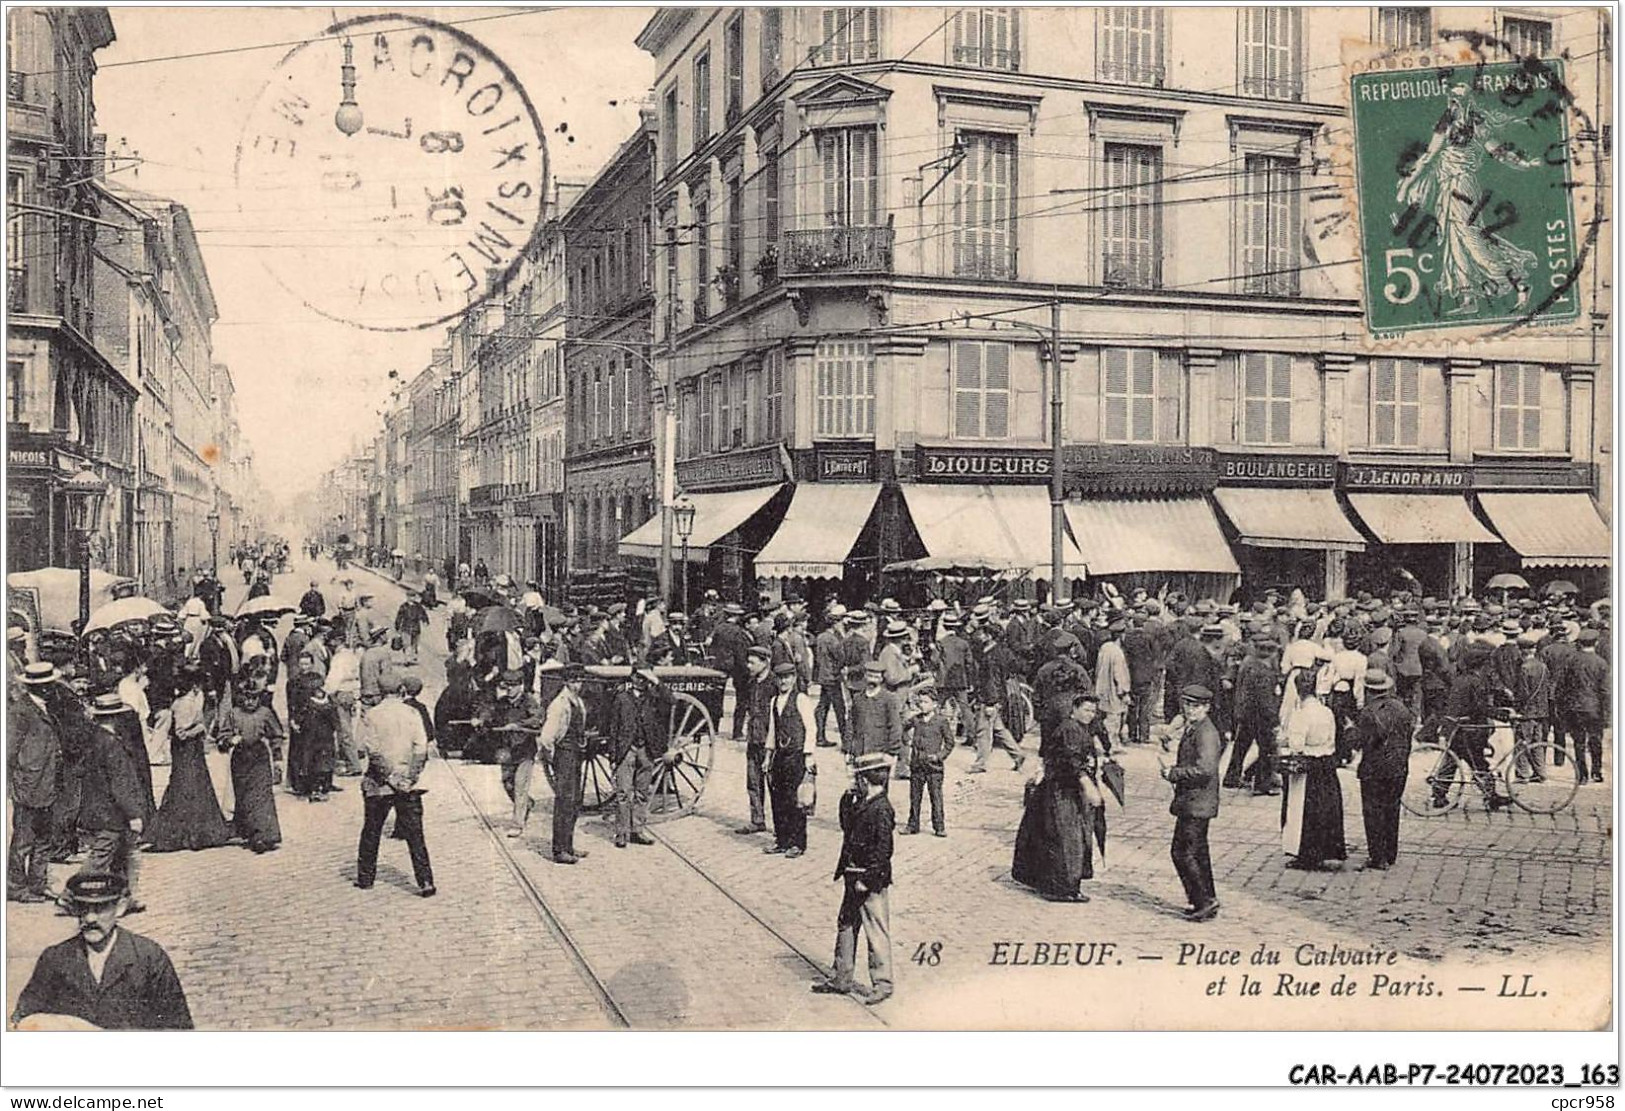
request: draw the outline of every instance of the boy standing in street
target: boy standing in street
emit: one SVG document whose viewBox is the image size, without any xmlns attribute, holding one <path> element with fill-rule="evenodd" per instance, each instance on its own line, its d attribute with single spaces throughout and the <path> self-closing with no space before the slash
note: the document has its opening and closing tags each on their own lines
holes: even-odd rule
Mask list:
<svg viewBox="0 0 1625 1111">
<path fill-rule="evenodd" d="M 913 736 L 909 818 L 903 833 L 909 836 L 920 831 L 922 796 L 929 790 L 933 834 L 939 837 L 946 837 L 944 804 L 942 792 L 945 760 L 953 745 L 953 733 L 945 716 L 938 711 L 934 691 L 920 690 L 915 695 L 919 711 L 913 722 Z"/>
</svg>

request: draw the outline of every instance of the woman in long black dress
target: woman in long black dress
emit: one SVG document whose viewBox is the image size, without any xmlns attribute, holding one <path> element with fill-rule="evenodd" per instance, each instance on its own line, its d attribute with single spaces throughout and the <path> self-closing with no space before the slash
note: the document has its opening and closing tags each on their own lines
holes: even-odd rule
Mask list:
<svg viewBox="0 0 1625 1111">
<path fill-rule="evenodd" d="M 1336 726 L 1333 713 L 1317 696 L 1314 673 L 1305 670 L 1297 675 L 1298 703 L 1285 727 L 1284 747 L 1291 772 L 1286 778 L 1282 802 L 1283 851 L 1293 856 L 1287 867 L 1302 870 L 1317 870 L 1329 863 L 1347 859 L 1342 791 L 1337 772 Z"/>
<path fill-rule="evenodd" d="M 284 730 L 270 703 L 270 692 L 240 691 L 230 712 L 227 741 L 231 744 L 231 775 L 235 798 L 233 825 L 236 833 L 253 852 L 262 853 L 277 849 L 281 838 L 273 788 L 279 779 Z"/>
<path fill-rule="evenodd" d="M 189 665 L 181 670 L 178 680 L 180 694 L 172 705 L 171 774 L 163 799 L 150 828 L 150 846 L 153 851 L 199 850 L 224 845 L 230 838 L 230 830 L 220 808 L 205 762 L 205 746 L 209 740 L 204 722 L 204 698 L 199 670 Z"/>
<path fill-rule="evenodd" d="M 1071 712 L 1039 750 L 1044 766 L 1042 780 L 1028 791 L 1022 821 L 1018 830 L 1011 877 L 1053 901 L 1088 902 L 1079 889 L 1082 880 L 1093 877 L 1091 835 L 1093 816 L 1082 781 L 1094 764 L 1095 741 L 1087 725 L 1098 705 L 1092 693 L 1074 695 Z"/>
<path fill-rule="evenodd" d="M 337 729 L 337 708 L 323 688 L 323 678 L 313 653 L 307 650 L 300 658 L 300 672 L 290 677 L 287 687 L 290 733 L 288 752 L 288 779 L 290 791 L 313 802 L 324 802 L 333 788 L 335 741 Z"/>
</svg>

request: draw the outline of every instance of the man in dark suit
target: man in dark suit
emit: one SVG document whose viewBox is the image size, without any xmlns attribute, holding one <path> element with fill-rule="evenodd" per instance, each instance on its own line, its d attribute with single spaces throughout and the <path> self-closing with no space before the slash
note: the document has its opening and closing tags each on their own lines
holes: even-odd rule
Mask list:
<svg viewBox="0 0 1625 1111">
<path fill-rule="evenodd" d="M 7 778 L 12 804 L 12 835 L 8 850 L 8 899 L 23 903 L 47 901 L 46 888 L 53 803 L 57 801 L 63 758 L 61 742 L 44 700 L 35 692 L 39 687 L 56 679 L 56 669 L 49 663 L 27 665 L 20 682 L 10 693 L 7 719 Z"/>
<path fill-rule="evenodd" d="M 97 696 L 92 707 L 93 722 L 85 763 L 78 822 L 81 842 L 86 845 L 86 856 L 79 875 L 112 873 L 122 878 L 127 913 L 136 913 L 146 908 L 136 899 L 139 858 L 137 843 L 151 814 L 150 796 L 113 719 L 128 712 L 116 692 Z"/>
<path fill-rule="evenodd" d="M 1394 680 L 1380 669 L 1369 669 L 1365 679 L 1366 702 L 1354 724 L 1353 743 L 1362 753 L 1358 769 L 1369 869 L 1386 870 L 1396 861 L 1400 816 L 1400 800 L 1407 778 L 1409 753 L 1416 720 L 1408 704 L 1396 694 Z"/>
<path fill-rule="evenodd" d="M 1179 706 L 1184 725 L 1173 766 L 1158 756 L 1162 775 L 1175 789 L 1169 812 L 1176 817 L 1170 855 L 1190 903 L 1184 914 L 1191 921 L 1209 921 L 1217 915 L 1220 905 L 1215 892 L 1208 838 L 1209 822 L 1218 814 L 1220 793 L 1219 765 L 1222 742 L 1217 729 L 1209 717 L 1214 694 L 1208 687 L 1190 683 L 1179 692 Z"/>
<path fill-rule="evenodd" d="M 742 834 L 751 834 L 767 830 L 767 737 L 769 729 L 769 707 L 775 686 L 769 675 L 771 655 L 770 650 L 752 645 L 745 649 L 745 675 L 734 680 L 747 717 L 744 727 L 746 742 L 746 786 L 751 821 L 735 830 Z M 736 724 L 740 712 L 736 704 Z M 729 626 L 725 623 L 719 630 Z"/>
<path fill-rule="evenodd" d="M 1602 734 L 1609 724 L 1610 702 L 1609 665 L 1597 652 L 1600 635 L 1597 629 L 1587 628 L 1580 631 L 1578 638 L 1578 651 L 1567 660 L 1562 672 L 1556 679 L 1555 698 L 1565 715 L 1569 733 L 1573 741 L 1573 754 L 1582 781 L 1589 775 L 1593 783 L 1602 783 Z"/>
<path fill-rule="evenodd" d="M 119 928 L 118 920 L 127 908 L 128 896 L 123 879 L 108 873 L 82 873 L 67 880 L 65 902 L 79 920 L 79 934 L 43 951 L 11 1017 L 14 1024 L 36 1015 L 66 1016 L 105 1029 L 193 1029 L 193 1023 L 186 997 L 167 952 L 152 940 Z"/>
<path fill-rule="evenodd" d="M 733 682 L 735 701 L 731 736 L 737 741 L 744 736 L 746 719 L 751 709 L 751 694 L 754 682 L 747 667 L 747 654 L 752 645 L 750 634 L 740 625 L 745 611 L 736 604 L 730 604 L 724 608 L 724 619 L 717 624 L 710 637 L 710 655 L 713 667 L 728 674 Z"/>
</svg>

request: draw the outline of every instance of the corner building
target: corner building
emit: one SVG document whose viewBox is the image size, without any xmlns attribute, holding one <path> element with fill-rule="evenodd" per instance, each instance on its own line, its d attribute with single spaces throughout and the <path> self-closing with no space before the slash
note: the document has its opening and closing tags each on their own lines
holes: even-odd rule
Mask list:
<svg viewBox="0 0 1625 1111">
<path fill-rule="evenodd" d="M 1597 509 L 1610 451 L 1606 313 L 1587 312 L 1567 331 L 1516 332 L 1469 344 L 1447 328 L 1373 356 L 1364 337 L 1353 215 L 1345 39 L 1425 53 L 1457 30 L 1490 34 L 1520 55 L 1569 56 L 1569 84 L 1582 104 L 1608 104 L 1605 15 L 1532 9 L 1099 8 L 660 8 L 637 39 L 657 60 L 656 335 L 675 384 L 677 485 L 698 507 L 689 552 L 707 583 L 736 596 L 788 587 L 809 596 L 868 593 L 886 571 L 1049 578 L 1050 304 L 1057 301 L 1068 577 L 1224 596 L 1284 584 L 1321 598 L 1413 579 L 1430 595 L 1477 589 L 1495 571 L 1518 568 L 1529 578 L 1581 576 L 1588 596 L 1606 589 L 1609 529 Z M 658 549 L 658 518 L 624 537 L 619 550 L 633 559 Z"/>
</svg>

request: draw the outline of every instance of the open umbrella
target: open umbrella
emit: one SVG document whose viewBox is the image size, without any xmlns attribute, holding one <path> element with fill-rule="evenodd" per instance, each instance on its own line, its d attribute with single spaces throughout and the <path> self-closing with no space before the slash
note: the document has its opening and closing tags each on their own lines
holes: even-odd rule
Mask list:
<svg viewBox="0 0 1625 1111">
<path fill-rule="evenodd" d="M 477 612 L 486 608 L 499 605 L 496 595 L 488 590 L 480 589 L 468 589 L 461 592 L 462 599 L 469 608 Z"/>
<path fill-rule="evenodd" d="M 297 611 L 299 604 L 269 595 L 263 595 L 244 601 L 237 611 L 238 618 L 253 615 L 270 616 L 279 616 Z"/>
<path fill-rule="evenodd" d="M 493 631 L 505 632 L 518 631 L 521 627 L 518 615 L 506 606 L 489 606 L 479 611 L 475 627 L 478 633 Z"/>
<path fill-rule="evenodd" d="M 11 573 L 6 577 L 7 586 L 14 591 L 27 594 L 33 599 L 42 628 L 68 631 L 79 614 L 79 570 L 68 568 L 44 568 L 32 571 Z M 135 580 L 93 568 L 90 576 L 92 612 L 114 599 L 116 588 L 134 586 Z"/>
<path fill-rule="evenodd" d="M 1529 585 L 1527 581 L 1519 575 L 1510 572 L 1498 574 L 1491 578 L 1487 584 L 1487 589 L 1507 591 L 1517 589 L 1528 589 Z"/>
<path fill-rule="evenodd" d="M 93 611 L 85 628 L 85 633 L 112 627 L 125 622 L 144 620 L 170 611 L 158 603 L 143 597 L 130 597 L 112 601 Z"/>
<path fill-rule="evenodd" d="M 1542 594 L 1547 596 L 1564 595 L 1575 595 L 1579 593 L 1577 586 L 1568 580 L 1551 580 L 1542 589 Z"/>
<path fill-rule="evenodd" d="M 391 555 L 395 558 L 405 558 L 406 553 L 401 548 L 394 548 Z"/>
</svg>

